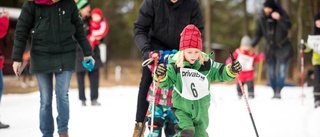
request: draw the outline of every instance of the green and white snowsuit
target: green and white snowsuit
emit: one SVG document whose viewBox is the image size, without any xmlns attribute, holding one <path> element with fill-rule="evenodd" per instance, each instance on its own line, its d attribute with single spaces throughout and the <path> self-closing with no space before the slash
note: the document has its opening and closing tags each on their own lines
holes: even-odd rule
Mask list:
<svg viewBox="0 0 320 137">
<path fill-rule="evenodd" d="M 200 64 L 197 60 L 193 65 L 186 61 L 184 63 L 184 68 L 178 68 L 175 64 L 177 57 L 178 53 L 174 55 L 169 57 L 169 63 L 167 67 L 167 71 L 165 77 L 160 80 L 159 87 L 164 88 L 168 88 L 174 85 L 174 90 L 172 99 L 173 107 L 173 111 L 178 121 L 178 127 L 177 136 L 190 137 L 208 137 L 206 130 L 208 126 L 209 122 L 208 111 L 210 104 L 210 81 L 228 81 L 234 79 L 235 75 L 230 71 L 230 65 L 225 65 L 221 63 L 215 62 L 211 59 L 210 59 L 202 64 Z M 206 54 L 206 56 L 212 56 L 207 54 Z M 156 75 L 154 78 L 157 79 Z"/>
</svg>

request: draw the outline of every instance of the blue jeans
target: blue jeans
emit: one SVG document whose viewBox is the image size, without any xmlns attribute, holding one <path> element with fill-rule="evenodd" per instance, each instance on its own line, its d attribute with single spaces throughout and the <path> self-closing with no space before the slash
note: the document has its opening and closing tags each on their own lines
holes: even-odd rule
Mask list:
<svg viewBox="0 0 320 137">
<path fill-rule="evenodd" d="M 57 120 L 58 132 L 59 133 L 68 131 L 69 111 L 69 103 L 68 92 L 71 78 L 72 74 L 72 71 L 61 71 L 63 72 L 55 73 L 50 73 L 36 74 L 37 79 L 40 92 L 40 129 L 43 135 L 43 137 L 53 137 L 54 127 L 53 117 L 52 112 L 52 107 L 53 85 L 53 76 L 55 76 L 55 80 L 56 85 L 55 85 L 57 109 L 58 115 L 56 119 Z"/>
<path fill-rule="evenodd" d="M 3 79 L 3 71 L 4 70 L 0 69 L 0 102 L 1 104 L 1 99 L 4 88 Z"/>
<path fill-rule="evenodd" d="M 279 93 L 284 86 L 285 84 L 286 73 L 288 62 L 288 60 L 282 62 L 276 61 L 278 60 L 274 57 L 269 61 L 271 62 L 267 62 L 268 66 L 267 71 L 268 71 L 269 83 L 274 91 L 274 92 L 279 91 Z"/>
</svg>

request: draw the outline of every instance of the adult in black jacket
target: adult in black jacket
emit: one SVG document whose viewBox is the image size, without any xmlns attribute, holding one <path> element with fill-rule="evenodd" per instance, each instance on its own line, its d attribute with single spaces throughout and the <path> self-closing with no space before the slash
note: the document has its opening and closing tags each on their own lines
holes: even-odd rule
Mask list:
<svg viewBox="0 0 320 137">
<path fill-rule="evenodd" d="M 134 25 L 134 37 L 137 45 L 139 49 L 143 55 L 143 60 L 146 60 L 148 58 L 149 52 L 156 50 L 168 50 L 179 49 L 180 35 L 185 26 L 189 24 L 193 24 L 198 27 L 202 33 L 204 28 L 202 14 L 197 0 L 144 0 L 141 5 L 137 19 Z M 136 115 L 136 121 L 134 133 L 134 137 L 138 136 L 143 121 L 149 104 L 146 100 L 148 89 L 152 81 L 151 72 L 147 67 L 143 67 L 142 71 L 142 75 L 140 83 L 138 97 Z"/>
<path fill-rule="evenodd" d="M 291 43 L 288 37 L 288 33 L 291 28 L 291 22 L 289 17 L 286 12 L 282 9 L 280 5 L 273 0 L 266 0 L 262 11 L 256 19 L 256 23 L 255 34 L 253 38 L 252 45 L 253 47 L 257 45 L 261 37 L 264 37 L 266 41 L 264 48 L 264 52 L 266 57 L 266 62 L 268 66 L 267 70 L 269 78 L 269 82 L 274 92 L 273 98 L 277 98 L 280 99 L 281 97 L 280 93 L 285 84 L 286 72 L 289 59 L 293 56 L 293 48 Z M 278 74 L 275 73 L 278 72 Z"/>
<path fill-rule="evenodd" d="M 88 74 L 90 85 L 90 95 L 91 105 L 94 106 L 100 106 L 101 104 L 97 101 L 99 96 L 99 70 L 102 66 L 103 65 L 100 57 L 100 50 L 99 46 L 96 46 L 93 51 L 93 57 L 95 61 L 95 65 L 92 71 L 89 71 L 84 68 L 82 64 L 83 53 L 80 47 L 77 48 L 77 52 L 76 71 L 77 81 L 79 93 L 79 99 L 81 100 L 82 106 L 86 106 L 86 99 L 87 101 L 85 94 L 85 75 Z M 84 25 L 83 26 L 86 32 L 86 36 L 89 32 L 90 26 L 90 12 L 91 8 L 90 5 L 87 0 L 78 0 L 77 3 L 78 8 L 80 11 L 81 17 L 84 23 Z"/>
<path fill-rule="evenodd" d="M 75 68 L 76 52 L 77 42 L 79 43 L 85 56 L 83 59 L 91 58 L 92 50 L 84 32 L 82 20 L 79 17 L 79 12 L 74 1 L 72 0 L 36 0 L 25 2 L 17 23 L 13 48 L 12 54 L 13 64 L 13 69 L 16 75 L 19 75 L 23 53 L 25 49 L 26 43 L 31 31 L 30 71 L 31 73 L 36 75 L 40 93 L 40 129 L 44 137 L 53 137 L 54 127 L 54 121 L 52 111 L 53 83 L 53 77 L 55 77 L 55 90 L 58 116 L 57 117 L 57 124 L 58 132 L 60 137 L 68 137 L 69 107 L 69 101 L 68 92 L 72 74 Z"/>
</svg>

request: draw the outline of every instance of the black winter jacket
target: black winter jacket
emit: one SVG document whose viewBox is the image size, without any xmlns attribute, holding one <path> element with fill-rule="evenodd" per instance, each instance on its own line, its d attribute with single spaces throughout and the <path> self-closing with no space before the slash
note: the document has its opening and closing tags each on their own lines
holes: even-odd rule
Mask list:
<svg viewBox="0 0 320 137">
<path fill-rule="evenodd" d="M 280 61 L 285 61 L 289 59 L 289 58 L 293 56 L 293 48 L 289 38 L 288 39 L 288 34 L 291 28 L 291 22 L 289 17 L 285 11 L 281 9 L 282 10 L 276 11 L 279 12 L 281 17 L 278 21 L 266 16 L 263 11 L 260 13 L 256 20 L 256 24 L 255 33 L 254 38 L 253 36 L 252 46 L 256 46 L 262 36 L 264 37 L 266 41 L 266 45 L 264 46 L 264 50 L 266 57 L 266 61 L 268 62 L 273 57 Z"/>
<path fill-rule="evenodd" d="M 61 0 L 53 5 L 38 5 L 33 2 L 28 1 L 24 3 L 21 13 L 19 17 L 16 29 L 12 57 L 13 61 L 22 61 L 22 55 L 25 49 L 26 42 L 31 31 L 31 49 L 30 72 L 33 73 L 44 73 L 66 71 L 75 70 L 76 50 L 77 41 L 83 50 L 83 54 L 86 56 L 92 56 L 92 50 L 84 32 L 82 20 L 79 15 L 79 12 L 74 1 L 72 0 Z"/>
<path fill-rule="evenodd" d="M 139 49 L 142 53 L 153 50 L 166 50 L 179 49 L 180 35 L 185 26 L 189 24 L 193 24 L 198 27 L 202 33 L 204 28 L 203 23 L 203 18 L 197 0 L 180 0 L 174 4 L 169 1 L 171 0 L 144 0 L 141 5 L 139 13 L 136 21 L 134 24 L 134 37 L 137 45 Z"/>
</svg>

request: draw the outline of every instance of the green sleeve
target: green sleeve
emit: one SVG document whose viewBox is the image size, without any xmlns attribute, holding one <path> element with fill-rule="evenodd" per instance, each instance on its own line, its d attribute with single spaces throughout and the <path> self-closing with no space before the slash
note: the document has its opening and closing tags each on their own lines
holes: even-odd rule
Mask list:
<svg viewBox="0 0 320 137">
<path fill-rule="evenodd" d="M 212 81 L 218 81 L 220 82 L 233 80 L 236 76 L 236 74 L 233 74 L 230 70 L 230 64 L 226 65 L 224 65 L 224 64 L 212 61 L 211 65 L 210 72 L 208 75 L 208 78 Z"/>
</svg>

